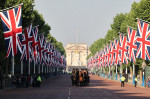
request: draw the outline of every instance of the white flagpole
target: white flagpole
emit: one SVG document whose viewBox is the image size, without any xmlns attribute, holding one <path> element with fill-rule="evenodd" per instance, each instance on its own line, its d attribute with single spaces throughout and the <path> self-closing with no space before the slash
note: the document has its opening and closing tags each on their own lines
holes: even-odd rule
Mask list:
<svg viewBox="0 0 150 99">
<path fill-rule="evenodd" d="M 34 62 L 34 75 L 35 73 L 35 60 Z"/>
<path fill-rule="evenodd" d="M 21 74 L 23 74 L 23 59 L 21 62 Z"/>
<path fill-rule="evenodd" d="M 14 57 L 13 55 L 11 59 L 13 60 L 11 60 L 12 62 L 12 76 L 14 76 Z"/>
<path fill-rule="evenodd" d="M 45 74 L 46 72 L 46 64 L 45 66 Z"/>
<path fill-rule="evenodd" d="M 40 73 L 40 65 L 39 63 L 38 70 L 39 75 Z"/>
<path fill-rule="evenodd" d="M 127 65 L 126 67 L 126 75 L 127 73 Z"/>
<path fill-rule="evenodd" d="M 16 7 L 21 6 L 24 4 L 22 3 L 17 5 L 16 5 L 2 10 L 0 10 L 0 12 L 6 11 L 12 9 Z"/>
<path fill-rule="evenodd" d="M 43 63 L 42 65 L 42 74 L 43 72 Z"/>
</svg>

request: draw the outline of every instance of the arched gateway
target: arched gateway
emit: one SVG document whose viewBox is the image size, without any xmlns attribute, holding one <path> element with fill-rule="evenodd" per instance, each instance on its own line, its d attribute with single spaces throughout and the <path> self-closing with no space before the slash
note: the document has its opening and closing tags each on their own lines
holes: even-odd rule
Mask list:
<svg viewBox="0 0 150 99">
<path fill-rule="evenodd" d="M 66 56 L 67 66 L 66 71 L 68 71 L 68 72 L 72 71 L 73 68 L 87 68 L 87 60 L 86 59 L 89 54 L 89 49 L 87 45 L 88 44 L 74 43 L 68 43 L 66 47 L 65 48 L 66 52 Z"/>
</svg>

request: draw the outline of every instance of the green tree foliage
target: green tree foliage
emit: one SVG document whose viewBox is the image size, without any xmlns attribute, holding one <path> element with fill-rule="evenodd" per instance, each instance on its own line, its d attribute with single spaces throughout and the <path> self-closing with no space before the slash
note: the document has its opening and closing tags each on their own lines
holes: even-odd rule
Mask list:
<svg viewBox="0 0 150 99">
<path fill-rule="evenodd" d="M 34 17 L 33 23 L 32 21 L 33 26 L 37 26 L 38 24 L 39 28 L 38 26 L 39 32 L 39 34 L 44 33 L 44 36 L 47 37 L 50 32 L 51 28 L 45 21 L 42 14 L 39 14 L 37 10 L 35 10 L 33 11 Z"/>
<path fill-rule="evenodd" d="M 105 37 L 105 38 L 106 43 L 108 43 L 114 39 L 113 37 L 118 38 L 119 38 L 119 32 L 125 34 L 123 35 L 127 35 L 127 25 L 132 27 L 136 29 L 135 30 L 137 30 L 136 27 L 137 29 L 137 18 L 150 22 L 150 0 L 142 0 L 138 3 L 134 2 L 131 7 L 131 9 L 129 13 L 124 13 L 126 14 L 121 13 L 116 15 L 113 19 L 113 23 L 111 25 L 111 29 L 109 30 L 108 31 Z M 94 49 L 98 48 L 100 48 L 96 46 L 100 46 L 102 45 L 97 45 L 95 41 L 90 47 L 90 52 L 91 51 L 93 53 L 88 56 L 89 59 L 89 56 L 93 56 L 95 55 L 94 53 L 100 49 L 96 50 Z M 136 68 L 136 73 L 138 73 L 138 71 L 142 69 L 141 65 L 142 65 L 143 60 L 141 59 L 137 59 L 135 64 Z M 145 61 L 147 65 L 150 65 L 150 61 Z M 130 61 L 128 65 L 128 67 L 133 65 Z M 123 69 L 125 69 L 126 65 L 123 64 Z M 91 48 L 91 47 L 95 47 L 93 48 Z"/>
<path fill-rule="evenodd" d="M 103 48 L 104 48 L 104 44 L 106 43 L 105 39 L 101 38 L 99 39 L 92 44 L 89 49 L 90 49 L 91 53 L 92 54 L 87 57 L 90 57 L 92 55 L 93 57 L 96 53 L 96 52 Z"/>
<path fill-rule="evenodd" d="M 126 14 L 120 13 L 122 14 L 118 14 L 114 17 L 113 22 L 113 24 L 111 24 L 111 28 L 113 29 L 116 34 L 119 34 L 117 33 L 122 32 L 120 31 L 122 22 L 125 20 L 126 16 Z"/>
<path fill-rule="evenodd" d="M 60 51 L 61 55 L 64 55 L 66 58 L 66 53 L 62 43 L 57 41 L 53 36 L 52 37 L 50 33 L 49 35 L 48 33 L 47 40 L 51 42 L 58 51 Z"/>
<path fill-rule="evenodd" d="M 39 34 L 43 33 L 46 38 L 47 36 L 47 40 L 51 42 L 57 50 L 61 52 L 61 56 L 62 55 L 66 56 L 65 51 L 65 50 L 62 43 L 57 41 L 55 38 L 56 37 L 53 37 L 50 33 L 51 28 L 45 21 L 41 13 L 40 15 L 37 10 L 35 10 L 33 11 L 34 17 L 33 23 L 32 21 L 33 26 L 35 26 L 39 25 L 38 30 L 39 28 Z"/>
</svg>

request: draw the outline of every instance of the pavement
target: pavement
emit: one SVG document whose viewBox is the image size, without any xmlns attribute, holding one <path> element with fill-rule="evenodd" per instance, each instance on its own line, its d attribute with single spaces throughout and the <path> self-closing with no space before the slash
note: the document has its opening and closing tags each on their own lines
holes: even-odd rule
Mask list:
<svg viewBox="0 0 150 99">
<path fill-rule="evenodd" d="M 136 88 L 133 86 L 126 84 L 125 83 L 125 87 L 120 87 L 120 82 L 116 82 L 116 81 L 105 79 L 95 75 L 90 75 L 90 82 L 89 86 L 79 87 L 80 86 L 74 87 L 71 84 L 71 79 L 70 75 L 60 75 L 55 77 L 54 78 L 43 81 L 40 88 L 17 88 L 0 91 L 0 99 L 150 99 L 150 88 L 139 88 L 141 87 Z"/>
</svg>

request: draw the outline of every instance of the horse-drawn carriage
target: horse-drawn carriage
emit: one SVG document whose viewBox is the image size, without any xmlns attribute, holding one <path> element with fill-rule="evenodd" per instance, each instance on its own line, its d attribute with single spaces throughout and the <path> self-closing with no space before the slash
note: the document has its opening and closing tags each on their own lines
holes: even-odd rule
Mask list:
<svg viewBox="0 0 150 99">
<path fill-rule="evenodd" d="M 72 79 L 72 86 L 84 86 L 89 85 L 90 79 L 89 78 L 91 77 L 89 77 L 87 69 L 80 69 L 82 70 L 77 69 L 73 69 L 72 72 L 71 81 Z"/>
</svg>

